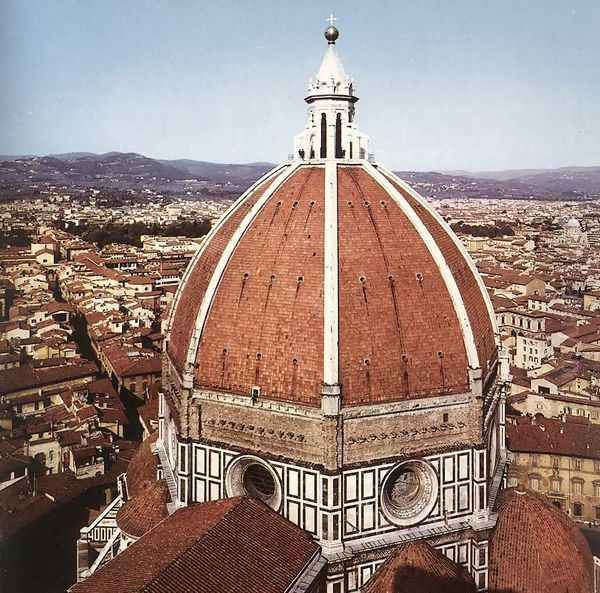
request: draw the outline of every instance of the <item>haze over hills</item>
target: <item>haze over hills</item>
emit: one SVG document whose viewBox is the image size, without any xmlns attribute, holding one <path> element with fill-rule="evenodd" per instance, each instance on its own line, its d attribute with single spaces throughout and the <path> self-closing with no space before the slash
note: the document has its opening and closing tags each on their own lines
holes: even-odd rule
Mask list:
<svg viewBox="0 0 600 593">
<path fill-rule="evenodd" d="M 590 193 L 597 193 L 600 182 L 600 166 L 586 167 L 571 166 L 554 169 L 525 169 L 490 171 L 475 172 L 463 171 L 444 171 L 443 173 L 449 175 L 458 175 L 471 178 L 496 180 L 501 181 L 514 181 L 556 191 L 580 191 Z"/>
<path fill-rule="evenodd" d="M 146 187 L 167 191 L 178 192 L 187 184 L 205 184 L 211 187 L 222 187 L 233 193 L 244 190 L 274 165 L 265 162 L 240 164 L 215 163 L 190 159 L 161 160 L 134 153 L 111 152 L 102 154 L 86 152 L 74 152 L 43 156 L 0 156 L 0 189 L 31 186 L 44 183 L 117 189 L 140 189 Z M 445 172 L 429 172 L 397 171 L 399 175 L 416 186 L 422 194 L 439 198 L 453 197 L 462 198 L 579 199 L 600 197 L 600 167 L 567 167 L 547 170 L 530 169 L 474 173 L 465 171 Z"/>
<path fill-rule="evenodd" d="M 225 164 L 202 161 L 197 161 L 189 159 L 179 159 L 175 160 L 163 160 L 157 161 L 163 164 L 172 166 L 184 171 L 191 177 L 216 182 L 222 182 L 226 180 L 238 183 L 243 183 L 248 182 L 248 186 L 273 167 L 272 163 Z"/>
</svg>

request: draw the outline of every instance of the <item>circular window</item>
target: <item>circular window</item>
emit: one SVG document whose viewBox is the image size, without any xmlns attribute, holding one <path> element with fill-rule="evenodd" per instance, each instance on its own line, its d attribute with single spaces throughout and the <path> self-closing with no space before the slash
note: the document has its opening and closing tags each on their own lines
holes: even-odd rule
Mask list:
<svg viewBox="0 0 600 593">
<path fill-rule="evenodd" d="M 414 460 L 401 463 L 392 469 L 387 475 L 383 483 L 381 494 L 381 505 L 383 513 L 391 523 L 401 526 L 413 525 L 427 517 L 435 505 L 437 499 L 438 489 L 437 475 L 432 467 L 423 461 Z"/>
<path fill-rule="evenodd" d="M 244 470 L 243 477 L 243 486 L 247 493 L 266 502 L 274 495 L 276 488 L 275 482 L 269 471 L 263 466 L 257 463 L 252 463 Z"/>
<path fill-rule="evenodd" d="M 277 511 L 281 503 L 281 486 L 277 475 L 269 465 L 258 457 L 248 456 L 240 456 L 232 462 L 227 471 L 226 478 L 226 489 L 229 496 L 249 495 L 260 500 Z"/>
</svg>

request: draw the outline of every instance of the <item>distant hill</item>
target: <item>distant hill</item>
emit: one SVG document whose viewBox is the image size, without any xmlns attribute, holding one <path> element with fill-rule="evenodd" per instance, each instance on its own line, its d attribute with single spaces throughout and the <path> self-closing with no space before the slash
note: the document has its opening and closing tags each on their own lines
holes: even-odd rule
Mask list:
<svg viewBox="0 0 600 593">
<path fill-rule="evenodd" d="M 464 171 L 456 172 L 443 172 L 449 175 L 457 174 L 471 178 L 504 181 L 529 185 L 560 193 L 593 194 L 597 195 L 600 191 L 600 166 L 588 167 L 577 167 L 573 166 L 554 169 L 523 169 L 475 172 L 473 173 Z"/>
<path fill-rule="evenodd" d="M 0 155 L 0 162 L 3 161 L 10 161 L 22 159 L 27 158 L 32 158 L 36 155 Z"/>
<path fill-rule="evenodd" d="M 553 170 L 548 170 L 540 172 L 533 172 L 521 175 L 517 179 L 522 182 L 544 188 L 548 190 L 564 192 L 574 192 L 592 194 L 598 194 L 600 186 L 600 167 L 566 167 Z"/>
<path fill-rule="evenodd" d="M 137 186 L 147 181 L 158 180 L 168 181 L 186 178 L 186 173 L 182 170 L 136 153 L 121 153 L 115 152 L 98 155 L 92 153 L 78 156 L 82 153 L 70 153 L 66 155 L 38 157 L 26 157 L 0 162 L 0 182 L 9 183 L 30 182 L 41 182 L 83 184 L 100 184 L 117 187 Z"/>
<path fill-rule="evenodd" d="M 270 163 L 225 164 L 185 159 L 179 159 L 177 160 L 159 160 L 160 163 L 174 167 L 185 172 L 191 177 L 208 181 L 221 183 L 228 181 L 235 184 L 250 185 L 257 179 L 269 170 L 275 165 Z"/>
<path fill-rule="evenodd" d="M 97 186 L 124 190 L 148 187 L 177 193 L 188 187 L 236 196 L 275 165 L 263 162 L 242 164 L 218 163 L 185 159 L 153 159 L 137 153 L 110 152 L 102 154 L 83 152 L 73 152 L 44 156 L 0 156 L 0 188 L 26 187 L 41 183 L 68 185 L 84 187 Z M 559 169 L 543 170 L 531 169 L 473 173 L 467 171 L 443 172 L 398 171 L 399 175 L 415 186 L 423 195 L 438 198 L 580 199 L 586 197 L 600 197 L 600 167 L 566 167 Z"/>
<path fill-rule="evenodd" d="M 432 172 L 394 171 L 397 175 L 412 185 L 423 195 L 438 198 L 450 198 L 454 197 L 467 198 L 490 198 L 547 199 L 551 197 L 551 192 L 545 189 L 516 180 L 501 181 L 493 179 L 478 178 L 469 176 L 464 171 L 459 174 Z"/>
<path fill-rule="evenodd" d="M 98 157 L 100 158 L 104 155 L 98 155 L 94 153 L 88 152 L 72 152 L 68 153 L 64 153 L 47 155 L 57 159 L 70 161 L 85 157 Z"/>
</svg>

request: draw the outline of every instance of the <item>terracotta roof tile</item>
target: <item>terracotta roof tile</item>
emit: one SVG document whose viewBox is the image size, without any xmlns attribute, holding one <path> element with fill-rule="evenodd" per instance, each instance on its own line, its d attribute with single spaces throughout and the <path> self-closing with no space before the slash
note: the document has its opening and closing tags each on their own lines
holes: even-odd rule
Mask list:
<svg viewBox="0 0 600 593">
<path fill-rule="evenodd" d="M 266 190 L 273 179 L 268 179 L 252 192 L 240 205 L 237 211 L 231 215 L 215 233 L 210 240 L 203 248 L 201 256 L 189 265 L 193 267 L 190 272 L 189 279 L 182 287 L 177 307 L 173 313 L 172 327 L 168 349 L 172 359 L 178 368 L 182 369 L 185 362 L 187 349 L 199 308 L 211 277 L 222 253 L 241 221 Z"/>
<path fill-rule="evenodd" d="M 125 534 L 134 537 L 140 537 L 168 516 L 167 503 L 171 501 L 166 482 L 162 481 L 144 482 L 137 490 L 136 496 L 127 501 L 119 510 L 116 517 L 117 524 Z"/>
<path fill-rule="evenodd" d="M 143 490 L 146 484 L 156 480 L 157 462 L 156 456 L 152 451 L 152 445 L 157 441 L 158 433 L 154 433 L 141 443 L 130 461 L 127 472 L 127 483 L 130 496 L 134 497 Z"/>
<path fill-rule="evenodd" d="M 433 548 L 425 540 L 398 545 L 385 562 L 376 572 L 363 589 L 363 593 L 476 593 L 475 583 L 468 572 L 445 556 L 442 552 Z"/>
<path fill-rule="evenodd" d="M 439 248 L 461 292 L 484 373 L 495 362 L 496 348 L 490 317 L 483 294 L 465 258 L 443 226 L 411 196 L 405 196 L 429 231 L 424 237 L 402 209 L 364 166 L 337 166 L 339 275 L 339 373 L 345 406 L 468 391 L 469 387 L 467 355 L 463 334 L 451 295 L 428 244 L 429 234 Z M 196 382 L 200 387 L 251 396 L 252 386 L 259 386 L 263 397 L 319 406 L 323 381 L 325 176 L 323 167 L 306 165 L 293 172 L 265 203 L 242 234 L 222 272 L 200 335 L 196 355 Z M 173 317 L 168 351 L 175 365 L 181 370 L 197 312 L 217 262 L 242 217 L 264 189 L 258 188 L 208 242 L 203 254 L 195 261 L 183 285 Z"/>
<path fill-rule="evenodd" d="M 98 370 L 96 365 L 89 360 L 77 365 L 70 365 L 45 368 L 36 368 L 29 366 L 24 366 L 0 371 L 0 395 L 31 388 L 48 386 L 53 384 L 95 375 Z"/>
<path fill-rule="evenodd" d="M 260 385 L 262 396 L 320 406 L 323 360 L 323 253 L 324 169 L 312 167 L 298 170 L 274 193 L 242 237 L 230 259 L 212 303 L 197 353 L 197 381 L 202 386 L 250 395 L 252 385 Z"/>
<path fill-rule="evenodd" d="M 71 587 L 71 593 L 134 593 L 143 591 L 149 593 L 274 593 L 284 593 L 320 549 L 308 534 L 259 501 L 249 498 L 231 498 L 218 501 L 193 505 L 180 509 L 163 521 L 85 581 Z"/>
<path fill-rule="evenodd" d="M 415 199 L 412 195 L 392 181 L 392 182 L 413 208 L 430 233 L 444 255 L 445 260 L 450 269 L 462 296 L 473 331 L 480 364 L 484 374 L 490 369 L 497 356 L 494 334 L 492 325 L 483 294 L 479 287 L 467 261 L 448 233 L 429 211 Z"/>
<path fill-rule="evenodd" d="M 340 328 L 339 332 L 340 370 L 344 403 L 348 405 L 399 400 L 468 390 L 467 363 L 466 352 L 459 322 L 446 285 L 426 244 L 405 213 L 366 170 L 348 166 L 338 170 L 339 272 Z"/>
<path fill-rule="evenodd" d="M 498 507 L 500 517 L 490 542 L 489 587 L 490 591 L 517 593 L 589 593 L 593 590 L 591 578 L 592 557 L 587 543 L 576 525 L 561 511 L 536 494 L 508 489 L 501 494 Z"/>
<path fill-rule="evenodd" d="M 594 459 L 600 459 L 600 425 L 594 424 L 584 417 L 567 416 L 565 423 L 560 419 L 546 418 L 539 413 L 535 418 L 528 417 L 518 417 L 506 425 L 506 430 L 508 446 L 511 451 L 518 452 L 544 453 L 549 454 L 573 456 Z"/>
</svg>

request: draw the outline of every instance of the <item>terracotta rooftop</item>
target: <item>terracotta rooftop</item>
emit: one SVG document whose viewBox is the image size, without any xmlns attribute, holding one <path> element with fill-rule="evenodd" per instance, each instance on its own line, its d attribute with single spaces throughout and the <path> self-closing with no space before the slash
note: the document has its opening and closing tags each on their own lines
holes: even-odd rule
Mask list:
<svg viewBox="0 0 600 593">
<path fill-rule="evenodd" d="M 41 308 L 49 314 L 54 314 L 60 312 L 65 312 L 74 313 L 74 308 L 70 304 L 66 303 L 52 301 L 48 303 Z"/>
<path fill-rule="evenodd" d="M 419 541 L 399 545 L 379 568 L 363 589 L 361 593 L 475 593 L 476 589 L 474 581 L 468 572 L 445 556 L 442 552 L 431 547 L 427 542 Z"/>
<path fill-rule="evenodd" d="M 508 447 L 511 451 L 573 456 L 592 459 L 600 459 L 600 425 L 591 423 L 587 418 L 574 416 L 566 416 L 566 420 L 547 418 L 539 414 L 533 418 L 528 416 L 518 417 L 506 425 Z"/>
<path fill-rule="evenodd" d="M 591 577 L 592 559 L 588 544 L 575 524 L 560 510 L 547 501 L 532 493 L 519 492 L 509 488 L 500 495 L 498 507 L 499 515 L 498 522 L 491 539 L 489 569 L 489 590 L 493 592 L 528 593 L 590 593 L 593 589 Z"/>
<path fill-rule="evenodd" d="M 338 335 L 337 358 L 344 405 L 349 406 L 402 400 L 468 391 L 468 356 L 477 360 L 485 375 L 495 361 L 497 351 L 485 293 L 451 233 L 417 197 L 391 177 L 384 182 L 365 166 L 337 166 L 337 301 Z M 305 165 L 295 171 L 269 195 L 243 232 L 235 233 L 271 183 L 270 178 L 237 203 L 209 238 L 186 272 L 173 313 L 167 351 L 178 370 L 183 370 L 188 357 L 195 360 L 198 386 L 250 396 L 252 386 L 259 385 L 262 397 L 320 407 L 324 379 L 325 293 L 325 208 L 325 167 Z M 207 301 L 207 312 L 198 341 L 190 342 L 204 297 Z M 216 292 L 207 292 L 212 279 Z"/>
<path fill-rule="evenodd" d="M 127 501 L 119 510 L 116 517 L 117 524 L 125 534 L 138 538 L 147 532 L 168 516 L 167 504 L 171 500 L 165 481 L 144 482 L 136 491 L 136 496 Z"/>
<path fill-rule="evenodd" d="M 99 394 L 106 394 L 115 397 L 119 397 L 110 379 L 108 378 L 102 378 L 91 382 L 86 385 L 86 387 L 90 394 L 98 395 Z"/>
<path fill-rule="evenodd" d="M 144 490 L 146 483 L 156 481 L 157 459 L 155 455 L 152 451 L 152 447 L 158 438 L 158 433 L 156 432 L 143 441 L 139 446 L 133 456 L 129 464 L 127 472 L 127 483 L 130 497 L 134 497 Z"/>
<path fill-rule="evenodd" d="M 535 379 L 543 379 L 559 387 L 561 387 L 573 381 L 578 378 L 582 378 L 587 375 L 586 371 L 573 366 L 560 366 L 539 376 Z"/>
<path fill-rule="evenodd" d="M 54 384 L 95 375 L 98 370 L 96 365 L 90 361 L 81 362 L 81 364 L 60 366 L 44 368 L 35 368 L 29 365 L 0 371 L 0 395 L 36 387 L 44 387 Z"/>
<path fill-rule="evenodd" d="M 231 498 L 223 500 L 193 505 L 180 509 L 159 524 L 85 581 L 75 585 L 69 590 L 73 593 L 133 593 L 150 591 L 156 593 L 286 593 L 311 559 L 317 556 L 319 547 L 308 534 L 259 501 L 249 498 Z"/>
<path fill-rule="evenodd" d="M 161 370 L 161 358 L 159 354 L 155 352 L 149 353 L 147 351 L 139 356 L 135 350 L 125 348 L 120 344 L 115 347 L 106 348 L 103 353 L 107 358 L 115 373 L 120 377 L 129 377 L 150 374 L 160 374 Z M 129 356 L 127 352 L 132 352 L 134 356 Z"/>
</svg>

